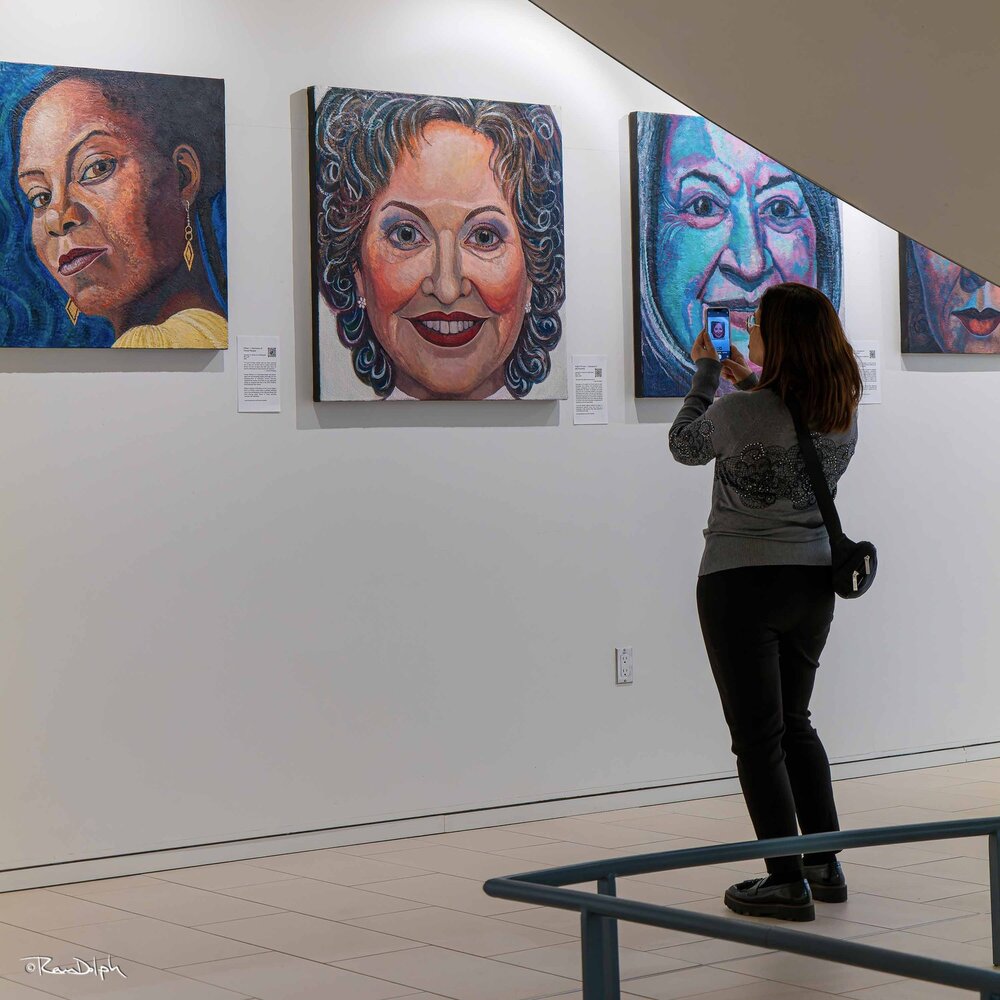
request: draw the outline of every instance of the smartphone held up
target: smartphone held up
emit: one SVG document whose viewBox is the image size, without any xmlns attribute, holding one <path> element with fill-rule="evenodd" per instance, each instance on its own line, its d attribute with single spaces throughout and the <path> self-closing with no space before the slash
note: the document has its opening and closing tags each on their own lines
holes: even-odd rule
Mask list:
<svg viewBox="0 0 1000 1000">
<path fill-rule="evenodd" d="M 711 342 L 715 348 L 721 360 L 728 360 L 731 356 L 731 338 L 730 311 L 728 307 L 709 306 L 705 313 L 705 325 Z"/>
</svg>

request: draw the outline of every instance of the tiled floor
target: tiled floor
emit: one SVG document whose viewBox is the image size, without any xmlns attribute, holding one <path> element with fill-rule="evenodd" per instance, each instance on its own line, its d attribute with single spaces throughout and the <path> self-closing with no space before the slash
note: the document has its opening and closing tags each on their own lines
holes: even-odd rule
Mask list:
<svg viewBox="0 0 1000 1000">
<path fill-rule="evenodd" d="M 573 914 L 488 898 L 480 887 L 485 878 L 527 869 L 753 837 L 741 798 L 725 797 L 418 838 L 0 894 L 0 1000 L 105 997 L 121 1000 L 434 1000 L 530 1000 L 579 997 L 579 923 Z M 985 838 L 855 850 L 843 855 L 852 895 L 845 905 L 817 905 L 818 921 L 798 929 L 986 967 L 991 967 L 988 870 Z M 620 928 L 623 997 L 657 1000 L 698 996 L 715 1000 L 941 1000 L 971 995 L 863 970 L 627 923 Z M 1000 814 L 1000 759 L 837 782 L 843 827 L 857 827 Z M 757 862 L 620 879 L 620 896 L 736 918 L 720 904 L 724 886 L 760 869 Z M 62 968 L 92 956 L 110 956 L 125 975 L 61 975 L 25 972 L 27 956 L 48 956 Z"/>
</svg>

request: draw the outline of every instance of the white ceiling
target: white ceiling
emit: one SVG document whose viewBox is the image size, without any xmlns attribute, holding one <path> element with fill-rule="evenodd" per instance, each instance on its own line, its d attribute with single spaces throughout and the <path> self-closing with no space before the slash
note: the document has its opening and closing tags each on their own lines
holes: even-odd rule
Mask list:
<svg viewBox="0 0 1000 1000">
<path fill-rule="evenodd" d="M 533 0 L 535 4 L 677 99 L 871 215 L 1000 284 L 1000 0 L 701 0 Z"/>
</svg>

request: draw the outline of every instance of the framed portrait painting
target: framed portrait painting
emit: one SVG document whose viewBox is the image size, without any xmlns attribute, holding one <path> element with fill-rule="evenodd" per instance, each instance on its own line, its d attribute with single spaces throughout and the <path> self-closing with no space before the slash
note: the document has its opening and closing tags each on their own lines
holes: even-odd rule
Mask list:
<svg viewBox="0 0 1000 1000">
<path fill-rule="evenodd" d="M 565 269 L 561 134 L 552 109 L 544 105 L 363 90 L 311 87 L 310 113 L 315 393 L 316 400 L 523 400 L 567 398 L 561 310 L 565 299 Z"/>
<path fill-rule="evenodd" d="M 839 201 L 831 194 L 706 119 L 698 116 L 635 112 L 629 117 L 631 174 L 636 395 L 666 398 L 687 395 L 694 370 L 689 352 L 704 324 L 704 309 L 713 306 L 729 308 L 733 343 L 743 354 L 747 353 L 747 322 L 768 287 L 791 280 L 820 288 L 840 311 L 842 282 L 842 232 Z"/>
<path fill-rule="evenodd" d="M 0 63 L 0 347 L 180 348 L 221 349 L 228 345 L 226 249 L 224 86 L 222 80 L 58 66 Z"/>
<path fill-rule="evenodd" d="M 899 235 L 900 263 L 901 348 L 903 354 L 987 354 L 1000 353 L 1000 286 L 932 251 L 915 241 Z"/>
</svg>

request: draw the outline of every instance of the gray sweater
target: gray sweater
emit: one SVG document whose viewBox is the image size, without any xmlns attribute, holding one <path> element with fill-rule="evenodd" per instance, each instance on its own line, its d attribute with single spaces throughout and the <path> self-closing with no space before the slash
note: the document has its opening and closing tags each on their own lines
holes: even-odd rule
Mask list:
<svg viewBox="0 0 1000 1000">
<path fill-rule="evenodd" d="M 705 534 L 706 543 L 699 576 L 736 567 L 770 565 L 828 565 L 832 562 L 829 541 L 800 453 L 791 416 L 777 394 L 769 390 L 733 392 L 714 401 L 722 368 L 719 361 L 705 358 L 698 361 L 691 389 L 669 432 L 669 447 L 675 459 L 685 465 L 703 465 L 715 460 L 712 506 Z M 857 439 L 857 412 L 847 433 L 829 435 L 811 434 L 832 494 L 836 495 L 836 484 L 852 459 Z M 751 390 L 757 381 L 753 375 L 736 387 Z"/>
</svg>

